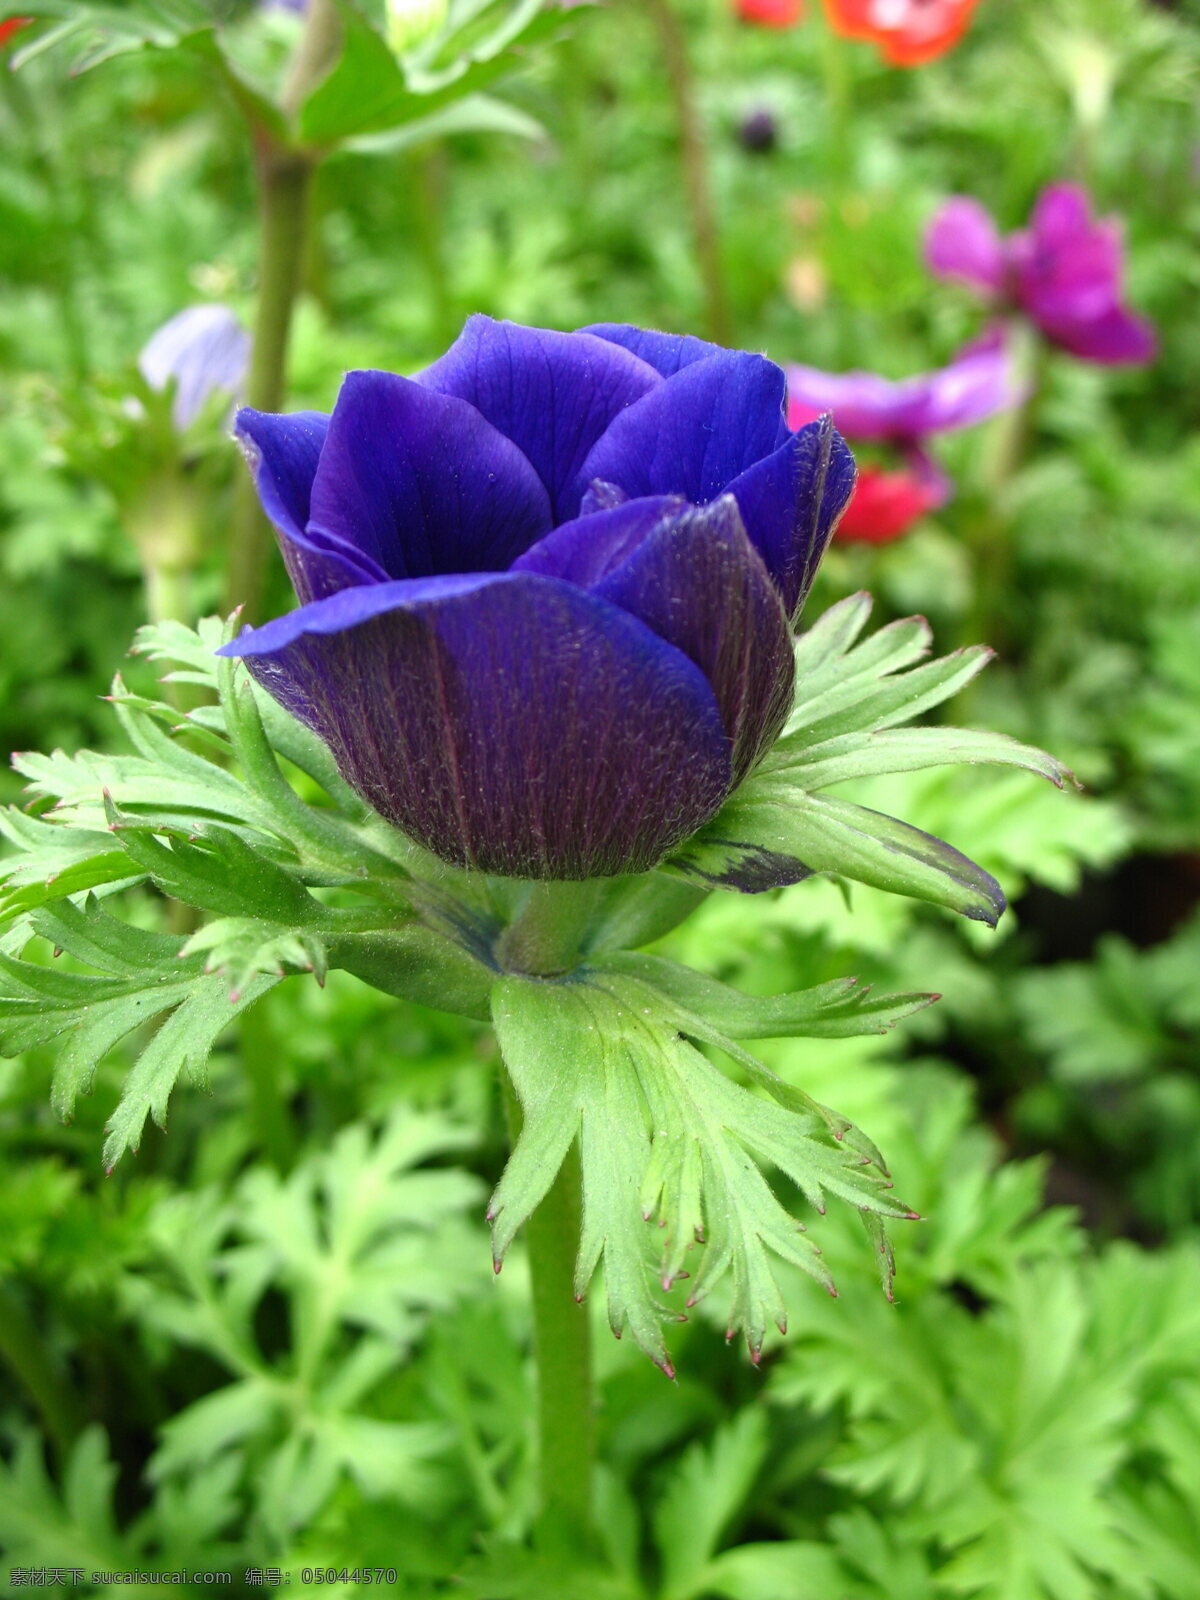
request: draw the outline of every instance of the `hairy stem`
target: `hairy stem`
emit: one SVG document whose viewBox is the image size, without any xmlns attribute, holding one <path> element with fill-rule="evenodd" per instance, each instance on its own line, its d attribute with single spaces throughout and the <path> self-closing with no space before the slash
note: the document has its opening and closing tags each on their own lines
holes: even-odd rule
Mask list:
<svg viewBox="0 0 1200 1600">
<path fill-rule="evenodd" d="M 581 1177 L 577 1147 L 573 1145 L 553 1186 L 527 1224 L 527 1247 L 530 1267 L 538 1389 L 537 1402 L 541 1497 L 538 1534 L 544 1544 L 587 1537 L 591 1524 L 594 1445 L 594 1416 L 590 1330 L 586 1299 L 577 1304 L 574 1291 L 574 1272 L 580 1237 Z"/>
<path fill-rule="evenodd" d="M 707 154 L 683 29 L 670 0 L 649 0 L 649 11 L 658 33 L 675 110 L 683 184 L 690 214 L 696 255 L 704 293 L 706 330 L 710 338 L 724 345 L 732 344 L 732 326 L 720 254 L 719 239 L 710 188 Z"/>
<path fill-rule="evenodd" d="M 540 1502 L 534 1537 L 543 1549 L 575 1551 L 591 1537 L 595 1432 L 590 1327 L 586 1299 L 575 1300 L 575 1267 L 580 1238 L 582 1203 L 581 1170 L 577 1145 L 573 1145 L 553 1184 L 525 1227 L 531 1286 L 534 1352 L 536 1364 Z M 502 1069 L 501 1080 L 510 1145 L 515 1147 L 522 1123 L 522 1109 L 507 1072 Z"/>
</svg>

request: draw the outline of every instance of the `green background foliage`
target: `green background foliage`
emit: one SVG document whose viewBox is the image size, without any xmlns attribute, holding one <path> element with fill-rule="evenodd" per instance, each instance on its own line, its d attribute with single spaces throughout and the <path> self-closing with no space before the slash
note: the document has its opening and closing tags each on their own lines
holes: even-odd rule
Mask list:
<svg viewBox="0 0 1200 1600">
<path fill-rule="evenodd" d="M 852 1215 L 805 1216 L 840 1295 L 783 1263 L 786 1333 L 768 1325 L 758 1368 L 724 1338 L 736 1291 L 727 1283 L 669 1330 L 675 1382 L 606 1330 L 604 1293 L 592 1295 L 600 1394 L 599 1552 L 585 1560 L 525 1550 L 536 1507 L 529 1296 L 520 1233 L 496 1278 L 483 1211 L 509 1146 L 491 1029 L 373 988 L 335 883 L 300 946 L 272 940 L 232 901 L 179 961 L 190 934 L 114 845 L 102 876 L 59 885 L 122 891 L 125 973 L 88 958 L 97 906 L 37 907 L 39 882 L 95 858 L 94 836 L 7 885 L 7 908 L 30 912 L 41 942 L 0 934 L 0 961 L 29 991 L 0 1021 L 11 1057 L 0 1063 L 0 1538 L 8 1566 L 397 1569 L 395 1593 L 545 1600 L 1192 1600 L 1200 1590 L 1200 1009 L 1195 998 L 1200 882 L 1200 364 L 1195 15 L 1147 0 L 983 0 L 960 48 L 916 72 L 826 36 L 818 13 L 789 31 L 750 28 L 720 0 L 677 0 L 693 71 L 732 337 L 779 360 L 905 374 L 944 362 L 984 321 L 968 295 L 930 280 L 920 261 L 921 228 L 947 193 L 975 193 L 1012 229 L 1044 182 L 1072 176 L 1125 221 L 1130 299 L 1158 323 L 1162 354 L 1149 368 L 1104 371 L 1047 351 L 1019 454 L 999 421 L 937 443 L 957 495 L 899 543 L 833 546 L 805 618 L 868 587 L 879 624 L 921 612 L 945 649 L 989 641 L 999 660 L 932 713 L 935 741 L 969 724 L 1052 750 L 1086 785 L 1061 795 L 1025 771 L 878 772 L 845 796 L 950 840 L 1003 883 L 1012 906 L 995 932 L 863 883 L 816 879 L 758 897 L 715 895 L 653 951 L 759 996 L 857 976 L 886 992 L 939 991 L 944 999 L 880 1036 L 778 1039 L 755 1050 L 784 1083 L 837 1107 L 886 1151 L 899 1194 L 924 1220 L 895 1223 L 895 1304 Z M 86 27 L 0 78 L 0 725 L 18 761 L 3 798 L 64 797 L 81 836 L 118 822 L 153 861 L 154 830 L 137 831 L 136 767 L 103 692 L 177 763 L 174 822 L 185 836 L 201 754 L 166 731 L 209 672 L 206 654 L 164 691 L 156 652 L 124 653 L 147 610 L 126 511 L 137 349 L 181 305 L 218 298 L 251 318 L 257 258 L 254 169 L 244 120 L 188 36 L 190 7 L 122 7 L 134 46 L 151 10 L 165 34 L 74 75 L 102 7 L 61 4 Z M 435 103 L 452 48 L 443 40 L 405 85 L 367 40 L 307 110 L 308 133 L 355 136 L 320 167 L 293 344 L 288 404 L 327 406 L 345 367 L 420 368 L 475 310 L 563 328 L 605 318 L 700 331 L 708 314 L 653 11 L 617 0 L 530 26 L 516 53 L 488 30 L 512 20 L 503 6 L 464 26 L 503 51 L 503 80 L 484 61 L 470 102 Z M 238 463 L 217 407 L 187 440 L 180 469 L 198 529 L 188 623 L 218 607 Z M 177 853 L 195 880 L 265 825 L 251 788 L 205 763 L 203 805 L 227 831 Z M 293 19 L 232 5 L 220 20 L 236 72 L 257 86 L 279 81 Z M 215 1046 L 204 1069 L 121 988 L 151 970 Z M 255 894 L 301 893 L 280 868 L 300 847 L 277 832 L 257 854 Z M 286 773 L 306 800 L 332 782 L 316 751 L 292 745 Z M 776 117 L 775 148 L 752 153 L 736 130 L 760 106 Z M 352 128 L 367 71 L 396 114 Z M 135 811 L 105 818 L 100 784 L 116 773 Z M 433 1000 L 444 953 L 406 952 Z M 44 846 L 36 816 L 11 815 L 10 844 Z M 415 131 L 415 83 L 443 120 Z M 777 1168 L 775 1196 L 798 1215 L 804 1199 Z M 389 846 L 348 811 L 356 848 Z M 291 603 L 276 562 L 269 606 Z M 334 874 L 343 837 L 318 839 Z"/>
</svg>

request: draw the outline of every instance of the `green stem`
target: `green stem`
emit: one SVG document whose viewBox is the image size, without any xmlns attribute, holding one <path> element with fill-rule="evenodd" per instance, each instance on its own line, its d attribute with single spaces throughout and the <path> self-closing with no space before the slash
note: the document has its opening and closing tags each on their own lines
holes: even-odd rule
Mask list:
<svg viewBox="0 0 1200 1600">
<path fill-rule="evenodd" d="M 0 1284 L 0 1357 L 20 1382 L 39 1413 L 60 1462 L 65 1462 L 81 1426 L 74 1397 L 47 1352 L 46 1342 L 38 1332 L 23 1303 L 8 1285 Z"/>
<path fill-rule="evenodd" d="M 253 129 L 260 196 L 260 241 L 258 301 L 246 402 L 257 410 L 278 411 L 285 397 L 288 347 L 295 303 L 302 284 L 314 173 L 321 153 L 282 141 L 263 127 Z M 240 477 L 234 503 L 226 591 L 226 607 L 242 606 L 247 620 L 253 620 L 260 608 L 271 535 L 249 474 Z M 281 98 L 283 110 L 293 118 L 336 54 L 341 25 L 334 0 L 310 0 L 305 25 Z"/>
<path fill-rule="evenodd" d="M 648 0 L 650 14 L 658 33 L 675 111 L 680 163 L 704 297 L 706 332 L 717 344 L 732 344 L 732 325 L 720 253 L 719 238 L 709 182 L 707 154 L 684 32 L 671 0 Z"/>
<path fill-rule="evenodd" d="M 826 16 L 821 17 L 819 47 L 828 121 L 828 143 L 829 173 L 835 202 L 840 199 L 853 172 L 851 156 L 851 79 L 845 39 L 835 31 Z"/>
<path fill-rule="evenodd" d="M 1044 373 L 1045 347 L 1033 326 L 1019 322 L 1010 332 L 1012 380 L 1028 389 L 1024 402 L 998 415 L 993 424 L 980 474 L 985 500 L 979 519 L 969 531 L 973 571 L 972 599 L 961 642 L 967 644 L 986 642 L 1003 655 L 1007 642 L 1009 614 L 1007 609 L 1013 594 L 1013 533 L 1009 495 L 1013 479 L 1019 471 L 1034 430 Z M 961 725 L 970 720 L 978 691 L 977 679 L 960 692 L 945 711 L 946 718 Z"/>
<path fill-rule="evenodd" d="M 538 1373 L 538 1421 L 541 1492 L 540 1532 L 545 1541 L 589 1535 L 592 1515 L 592 1487 L 595 1433 L 590 1328 L 586 1298 L 578 1303 L 575 1297 L 575 1263 L 579 1248 L 581 1216 L 581 1175 L 577 1147 L 573 1145 L 553 1186 L 526 1226 L 534 1325 L 534 1347 Z"/>
<path fill-rule="evenodd" d="M 287 355 L 294 305 L 301 285 L 314 160 L 307 154 L 282 149 L 265 135 L 258 142 L 261 224 L 258 304 L 246 402 L 257 410 L 280 411 L 285 396 Z M 248 620 L 255 620 L 260 607 L 271 535 L 250 474 L 244 472 L 238 479 L 234 503 L 226 589 L 226 609 L 241 605 Z"/>
<path fill-rule="evenodd" d="M 497 951 L 501 964 L 508 970 L 536 976 L 553 977 L 568 971 L 578 964 L 593 913 L 600 904 L 609 880 L 591 879 L 576 882 L 541 880 L 533 883 L 523 908 L 500 938 Z"/>
<path fill-rule="evenodd" d="M 576 1552 L 591 1539 L 595 1432 L 590 1326 L 586 1298 L 575 1300 L 575 1265 L 579 1248 L 582 1211 L 581 1171 L 577 1145 L 573 1145 L 554 1183 L 525 1226 L 531 1285 L 534 1351 L 537 1373 L 537 1429 L 539 1453 L 539 1513 L 535 1528 L 535 1540 L 544 1549 Z M 506 1073 L 503 1080 L 511 1143 L 515 1145 L 521 1122 L 520 1105 Z"/>
<path fill-rule="evenodd" d="M 442 144 L 437 143 L 415 154 L 414 160 L 415 203 L 413 213 L 416 246 L 427 275 L 430 294 L 430 326 L 433 346 L 439 349 L 453 340 L 455 333 L 455 315 L 451 292 L 443 229 L 444 193 L 447 174 L 446 150 Z"/>
</svg>

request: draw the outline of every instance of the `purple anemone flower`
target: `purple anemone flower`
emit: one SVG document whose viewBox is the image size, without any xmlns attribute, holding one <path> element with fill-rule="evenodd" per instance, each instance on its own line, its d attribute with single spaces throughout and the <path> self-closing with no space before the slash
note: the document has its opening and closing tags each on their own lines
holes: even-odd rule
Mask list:
<svg viewBox="0 0 1200 1600">
<path fill-rule="evenodd" d="M 990 337 L 967 349 L 945 367 L 895 382 L 868 371 L 832 373 L 796 364 L 787 365 L 789 423 L 798 428 L 827 411 L 839 430 L 852 440 L 889 445 L 904 457 L 925 493 L 924 510 L 943 503 L 950 494 L 949 480 L 928 454 L 924 444 L 931 434 L 972 425 L 1020 402 L 1024 394 L 1011 375 L 1009 357 L 1002 340 Z"/>
<path fill-rule="evenodd" d="M 792 660 L 790 625 L 854 483 L 854 461 L 827 418 L 793 435 L 784 418 L 785 374 L 767 359 L 688 338 L 608 323 L 566 334 L 474 317 L 446 355 L 412 379 L 370 370 L 347 375 L 331 415 L 239 413 L 237 428 L 302 605 L 227 645 L 276 699 L 325 739 L 347 779 L 379 813 L 447 862 L 512 877 L 577 879 L 646 870 L 709 818 L 775 739 L 791 704 Z"/>
<path fill-rule="evenodd" d="M 207 304 L 189 307 L 170 319 L 153 334 L 138 356 L 139 369 L 150 387 L 163 392 L 173 380 L 176 386 L 171 409 L 173 425 L 182 433 L 193 423 L 214 393 L 220 392 L 232 398 L 242 386 L 249 363 L 251 336 L 234 313 L 222 304 Z"/>
<path fill-rule="evenodd" d="M 1080 358 L 1103 364 L 1141 363 L 1152 359 L 1157 349 L 1153 324 L 1123 304 L 1123 252 L 1120 225 L 1116 219 L 1092 220 L 1087 192 L 1075 185 L 1057 184 L 1044 188 L 1035 205 L 1029 228 L 1002 239 L 991 216 L 979 202 L 963 196 L 949 199 L 934 217 L 926 237 L 926 260 L 934 274 L 963 281 L 995 301 L 1020 309 L 1040 328 L 1046 338 Z"/>
</svg>

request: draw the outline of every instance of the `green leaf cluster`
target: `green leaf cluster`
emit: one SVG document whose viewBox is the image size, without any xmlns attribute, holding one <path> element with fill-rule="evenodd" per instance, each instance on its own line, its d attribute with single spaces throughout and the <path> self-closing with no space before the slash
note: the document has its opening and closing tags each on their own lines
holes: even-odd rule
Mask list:
<svg viewBox="0 0 1200 1600">
<path fill-rule="evenodd" d="M 822 791 L 843 781 L 965 763 L 985 762 L 1029 768 L 1062 787 L 1071 775 L 1054 758 L 1002 735 L 947 727 L 900 729 L 899 725 L 955 696 L 986 665 L 991 653 L 981 646 L 917 666 L 929 651 L 930 630 L 922 617 L 892 623 L 858 643 L 871 609 L 870 597 L 860 593 L 832 607 L 796 643 L 796 700 L 780 740 L 721 810 L 672 860 L 676 869 L 710 884 L 765 889 L 825 872 L 938 904 L 994 926 L 1005 906 L 1003 891 L 990 874 L 951 846 L 899 820 Z"/>
</svg>

